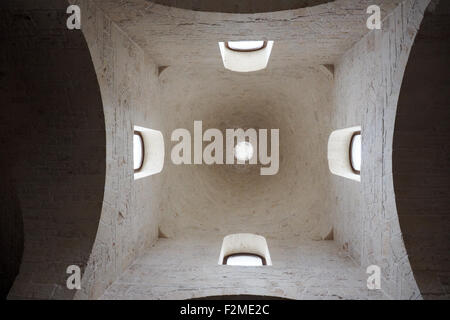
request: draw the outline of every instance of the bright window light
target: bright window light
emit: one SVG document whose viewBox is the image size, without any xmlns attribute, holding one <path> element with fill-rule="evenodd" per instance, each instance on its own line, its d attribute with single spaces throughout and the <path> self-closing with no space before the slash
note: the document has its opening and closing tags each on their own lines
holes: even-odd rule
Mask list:
<svg viewBox="0 0 450 320">
<path fill-rule="evenodd" d="M 352 137 L 350 150 L 351 154 L 351 165 L 354 171 L 360 172 L 361 168 L 361 134 L 357 134 Z"/>
<path fill-rule="evenodd" d="M 231 41 L 227 42 L 227 47 L 232 50 L 239 51 L 256 51 L 261 49 L 265 47 L 266 43 L 265 41 Z"/>
<path fill-rule="evenodd" d="M 133 144 L 134 164 L 134 170 L 136 171 L 140 170 L 143 164 L 144 148 L 143 140 L 141 134 L 135 133 L 134 132 L 133 140 Z"/>
<path fill-rule="evenodd" d="M 263 236 L 247 233 L 240 233 L 236 234 L 231 234 L 224 237 L 219 257 L 218 264 L 223 265 L 262 266 L 271 266 L 272 262 L 266 240 Z"/>
<path fill-rule="evenodd" d="M 237 255 L 232 255 L 228 257 L 226 261 L 226 265 L 239 266 L 262 266 L 263 264 L 262 258 L 258 256 L 254 255 L 242 254 L 235 254 Z"/>
<path fill-rule="evenodd" d="M 251 159 L 253 155 L 253 148 L 252 144 L 246 141 L 241 141 L 243 142 L 239 142 L 235 147 L 235 155 L 236 159 L 242 161 L 246 161 Z"/>
<path fill-rule="evenodd" d="M 224 66 L 227 69 L 236 72 L 252 72 L 262 70 L 266 68 L 270 57 L 274 41 L 230 41 L 228 42 L 218 42 L 219 47 Z"/>
</svg>

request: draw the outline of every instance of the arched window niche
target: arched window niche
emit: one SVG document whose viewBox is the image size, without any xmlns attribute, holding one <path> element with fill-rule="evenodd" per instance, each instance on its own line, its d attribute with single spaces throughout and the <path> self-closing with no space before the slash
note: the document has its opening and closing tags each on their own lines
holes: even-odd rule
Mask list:
<svg viewBox="0 0 450 320">
<path fill-rule="evenodd" d="M 164 141 L 162 133 L 159 131 L 138 126 L 134 126 L 133 143 L 133 156 L 134 176 L 134 180 L 136 180 L 159 173 L 162 171 L 164 163 Z"/>
<path fill-rule="evenodd" d="M 362 139 L 360 126 L 352 127 L 333 131 L 330 136 L 328 142 L 328 163 L 330 172 L 336 175 L 360 182 L 361 180 L 360 176 L 361 166 L 361 145 Z"/>
<path fill-rule="evenodd" d="M 224 237 L 218 263 L 219 265 L 242 266 L 261 266 L 272 265 L 272 262 L 266 240 L 263 236 L 246 233 L 241 233 L 237 234 L 231 234 Z"/>
<path fill-rule="evenodd" d="M 262 70 L 266 68 L 269 60 L 274 41 L 256 40 L 250 41 L 233 41 L 219 42 L 219 46 L 224 66 L 226 69 L 237 72 L 252 72 Z"/>
</svg>

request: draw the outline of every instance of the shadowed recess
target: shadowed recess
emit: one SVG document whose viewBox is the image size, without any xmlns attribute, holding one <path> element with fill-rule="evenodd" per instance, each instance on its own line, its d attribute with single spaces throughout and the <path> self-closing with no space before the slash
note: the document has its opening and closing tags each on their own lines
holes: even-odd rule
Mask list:
<svg viewBox="0 0 450 320">
<path fill-rule="evenodd" d="M 450 5 L 448 1 L 441 1 L 437 6 L 430 5 L 412 49 L 402 85 L 397 112 L 393 146 L 393 167 L 396 201 L 400 223 L 406 248 L 414 275 L 422 295 L 426 299 L 433 299 L 441 297 L 447 297 L 450 292 L 450 173 L 448 169 L 450 165 L 450 101 L 449 97 L 450 85 L 449 67 L 450 63 Z"/>
<path fill-rule="evenodd" d="M 67 4 L 63 1 L 56 7 L 42 0 L 42 10 L 35 11 L 32 3 L 24 4 L 18 9 L 12 7 L 1 11 L 0 76 L 0 146 L 2 161 L 0 210 L 1 216 L 1 266 L 7 271 L 1 294 L 6 294 L 17 272 L 21 256 L 20 270 L 8 295 L 8 299 L 23 295 L 32 299 L 70 299 L 77 290 L 68 290 L 66 286 L 67 275 L 66 270 L 69 265 L 78 265 L 83 272 L 89 258 L 96 235 L 102 207 L 105 181 L 106 155 L 105 124 L 101 97 L 96 75 L 85 39 L 80 30 L 70 30 L 60 21 L 65 21 Z M 9 177 L 4 181 L 6 171 Z"/>
<path fill-rule="evenodd" d="M 223 295 L 221 296 L 210 296 L 197 298 L 189 299 L 187 300 L 292 300 L 286 298 L 271 296 L 251 295 Z"/>
<path fill-rule="evenodd" d="M 220 0 L 216 1 L 206 0 L 152 0 L 151 2 L 167 6 L 198 11 L 234 13 L 255 13 L 270 12 L 303 8 L 310 7 L 334 1 L 332 0 L 284 0 L 280 1 L 262 0 Z"/>
<path fill-rule="evenodd" d="M 0 300 L 6 299 L 8 293 L 18 273 L 23 252 L 23 243 L 24 239 L 23 228 L 22 214 L 20 206 L 14 186 L 9 174 L 9 168 L 4 164 L 3 157 L 0 160 L 0 169 L 2 173 L 2 183 L 0 183 L 0 257 L 2 257 L 0 263 Z"/>
</svg>

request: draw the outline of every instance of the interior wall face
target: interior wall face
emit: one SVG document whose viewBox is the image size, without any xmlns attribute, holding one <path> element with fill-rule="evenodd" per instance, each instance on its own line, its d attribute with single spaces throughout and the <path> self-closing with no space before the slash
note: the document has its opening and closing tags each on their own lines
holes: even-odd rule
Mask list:
<svg viewBox="0 0 450 320">
<path fill-rule="evenodd" d="M 80 31 L 69 31 L 65 25 L 67 3 L 51 1 L 2 1 L 0 7 L 0 102 L 1 198 L 1 267 L 0 274 L 6 275 L 6 287 L 2 287 L 2 295 L 9 292 L 8 299 L 71 299 L 75 292 L 66 288 L 67 266 L 77 265 L 84 271 L 94 242 L 101 211 L 105 179 L 105 127 L 102 102 L 96 77 L 87 45 Z"/>
<path fill-rule="evenodd" d="M 392 145 L 397 103 L 404 72 L 411 48 L 425 10 L 430 2 L 425 0 L 409 0 L 404 2 L 387 17 L 383 21 L 382 30 L 374 30 L 361 40 L 338 61 L 335 72 L 335 109 L 333 116 L 336 129 L 358 125 L 362 125 L 362 161 L 361 184 L 337 177 L 333 178 L 333 188 L 336 199 L 336 208 L 334 215 L 335 239 L 364 268 L 375 264 L 382 268 L 382 289 L 389 297 L 397 299 L 411 299 L 420 298 L 420 293 L 413 275 L 404 245 L 397 214 L 392 173 Z"/>
<path fill-rule="evenodd" d="M 379 5 L 383 16 L 392 11 L 403 0 L 338 0 L 291 10 L 257 13 L 230 13 L 194 11 L 159 5 L 147 0 L 119 0 L 93 1 L 160 66 L 208 66 L 223 70 L 223 65 L 217 43 L 219 41 L 258 39 L 275 40 L 267 70 L 284 70 L 285 74 L 303 67 L 316 66 L 323 64 L 332 64 L 348 50 L 368 32 L 366 25 L 367 17 L 366 10 L 371 5 Z M 282 1 L 271 1 L 271 5 L 278 6 Z M 227 0 L 221 4 L 224 5 L 232 1 Z M 217 1 L 208 1 L 209 4 Z"/>
<path fill-rule="evenodd" d="M 330 72 L 322 68 L 307 68 L 296 70 L 295 75 L 288 76 L 282 72 L 266 72 L 247 74 L 218 71 L 214 68 L 185 66 L 185 68 L 170 67 L 161 72 L 161 103 L 164 107 L 166 154 L 170 155 L 171 149 L 177 142 L 169 142 L 172 130 L 185 127 L 193 134 L 193 120 L 203 120 L 203 129 L 218 128 L 223 132 L 227 128 L 280 128 L 280 172 L 273 176 L 259 176 L 259 166 L 217 165 L 175 165 L 166 158 L 161 223 L 161 238 L 139 258 L 106 290 L 100 299 L 186 299 L 214 295 L 246 294 L 301 299 L 383 299 L 383 292 L 367 290 L 365 272 L 346 255 L 339 255 L 339 249 L 333 241 L 315 241 L 330 231 L 331 200 L 328 196 L 331 176 L 328 169 L 326 152 L 328 136 L 331 131 L 332 95 L 333 78 Z M 223 266 L 217 263 L 223 238 L 227 234 L 240 232 L 258 233 L 266 237 L 273 264 L 269 267 L 252 268 Z"/>
<path fill-rule="evenodd" d="M 106 134 L 106 177 L 104 199 L 96 240 L 82 282 L 82 289 L 77 294 L 76 298 L 97 298 L 122 272 L 138 256 L 158 238 L 158 216 L 161 194 L 162 175 L 156 175 L 134 181 L 133 174 L 133 126 L 136 125 L 152 129 L 164 131 L 158 96 L 157 68 L 148 56 L 90 1 L 78 1 L 82 14 L 82 30 L 89 47 L 99 83 L 104 107 Z"/>
<path fill-rule="evenodd" d="M 450 109 L 449 105 L 450 79 L 448 70 L 450 65 L 450 2 L 441 1 L 426 13 L 412 49 L 406 70 L 398 104 L 394 138 L 393 162 L 394 184 L 400 225 L 413 272 L 423 297 L 429 299 L 450 299 L 450 213 L 449 208 L 450 202 L 450 156 Z"/>
<path fill-rule="evenodd" d="M 156 244 L 126 270 L 105 292 L 101 299 L 190 299 L 208 296 L 227 295 L 249 295 L 272 296 L 291 299 L 329 299 L 333 300 L 348 299 L 384 299 L 383 293 L 378 290 L 367 290 L 367 274 L 345 254 L 339 255 L 334 241 L 309 241 L 295 242 L 291 240 L 267 239 L 273 265 L 264 267 L 246 267 L 218 265 L 217 261 L 219 256 L 222 239 L 217 237 L 200 239 L 159 239 Z"/>
</svg>

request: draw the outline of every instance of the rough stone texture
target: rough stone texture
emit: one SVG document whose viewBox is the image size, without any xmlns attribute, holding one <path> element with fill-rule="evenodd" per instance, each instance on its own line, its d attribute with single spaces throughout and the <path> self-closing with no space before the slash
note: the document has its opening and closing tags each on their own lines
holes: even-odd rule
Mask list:
<svg viewBox="0 0 450 320">
<path fill-rule="evenodd" d="M 326 124 L 328 103 L 324 101 L 315 115 L 305 106 L 321 104 L 322 96 L 328 93 L 327 85 L 316 92 L 308 83 L 321 79 L 326 83 L 331 80 L 317 72 L 319 68 L 304 68 L 299 66 L 332 63 L 367 31 L 364 24 L 362 28 L 354 28 L 362 19 L 366 3 L 352 3 L 353 11 L 359 5 L 363 10 L 346 17 L 345 24 L 335 12 L 319 22 L 316 14 L 330 8 L 325 5 L 307 11 L 311 17 L 299 19 L 299 26 L 268 22 L 262 17 L 261 28 L 232 29 L 249 16 L 192 14 L 188 11 L 147 5 L 140 1 L 121 2 L 119 7 L 114 1 L 97 1 L 97 5 L 128 35 L 160 65 L 170 65 L 160 76 L 161 90 L 162 120 L 166 129 L 166 142 L 171 130 L 180 127 L 191 128 L 193 120 L 205 120 L 204 127 L 246 126 L 292 128 L 297 120 L 305 130 L 314 130 L 315 116 Z M 422 2 L 405 1 L 386 19 L 383 31 L 370 33 L 344 56 L 337 67 L 336 78 L 336 128 L 362 123 L 364 127 L 370 128 L 372 141 L 364 143 L 364 148 L 371 147 L 363 159 L 371 173 L 363 172 L 363 183 L 358 185 L 329 176 L 323 163 L 313 163 L 324 176 L 317 181 L 335 181 L 331 185 L 337 189 L 336 209 L 327 209 L 333 202 L 321 201 L 318 211 L 335 212 L 338 242 L 360 265 L 379 264 L 383 270 L 383 289 L 390 297 L 415 298 L 419 295 L 405 252 L 397 220 L 390 168 L 390 149 L 394 122 L 396 101 L 410 47 L 426 4 Z M 241 208 L 268 204 L 257 196 L 274 192 L 258 188 L 263 185 L 253 171 L 234 174 L 231 168 L 222 168 L 186 166 L 175 167 L 168 162 L 162 177 L 166 196 L 161 208 L 163 234 L 169 236 L 167 254 L 156 261 L 173 281 L 166 284 L 173 291 L 154 294 L 146 291 L 139 298 L 166 297 L 180 297 L 183 269 L 173 268 L 173 259 L 187 255 L 198 257 L 191 249 L 176 250 L 183 243 L 192 243 L 201 238 L 208 243 L 211 254 L 219 252 L 221 238 L 228 232 L 256 232 L 267 229 L 268 238 L 276 242 L 288 238 L 299 247 L 304 243 L 300 238 L 314 236 L 309 226 L 321 224 L 320 218 L 312 223 L 306 218 L 313 207 L 290 214 L 281 201 L 278 214 L 286 215 L 286 223 L 268 224 L 272 209 L 264 214 L 247 212 Z M 241 37 L 258 36 L 258 32 L 276 40 L 282 37 L 280 31 L 286 29 L 308 31 L 307 23 L 315 25 L 322 23 L 324 33 L 294 34 L 283 32 L 284 39 L 316 37 L 321 39 L 326 50 L 307 46 L 304 51 L 295 45 L 291 53 L 278 42 L 286 56 L 280 58 L 274 51 L 270 62 L 272 67 L 258 74 L 246 75 L 231 74 L 223 71 L 217 50 L 213 49 L 218 39 L 217 32 L 235 34 L 239 29 Z M 301 144 L 288 154 L 283 149 L 282 167 L 296 161 L 295 155 L 303 158 L 308 144 Z M 154 286 L 160 276 L 149 263 L 140 268 L 147 282 Z M 319 130 L 316 136 L 297 137 L 325 146 L 328 130 L 324 124 L 324 131 Z M 198 271 L 193 271 L 190 278 L 217 272 L 218 266 L 204 266 Z M 129 296 L 116 287 L 120 279 L 104 297 Z M 349 107 L 367 105 L 366 115 L 357 110 L 354 115 L 349 114 Z M 309 89 L 301 92 L 311 92 L 314 98 L 298 96 L 300 84 Z M 218 283 L 216 293 L 208 291 L 198 295 L 225 294 Z M 350 3 L 336 2 L 340 9 L 332 7 L 337 13 Z M 215 30 L 211 22 L 222 23 L 226 29 Z M 232 98 L 236 95 L 245 103 L 245 110 Z M 297 118 L 294 110 L 303 111 L 305 119 Z M 238 185 L 244 188 L 235 194 L 230 191 Z M 299 197 L 305 202 L 315 191 Z M 279 85 L 281 76 L 285 79 L 281 89 L 273 90 Z M 241 206 L 237 197 L 243 198 L 249 204 Z M 210 93 L 216 93 L 217 99 L 207 100 Z M 289 259 L 289 251 L 281 249 L 287 255 L 279 260 Z M 158 245 L 145 254 L 155 258 L 152 253 Z M 351 27 L 352 32 L 343 34 L 343 29 Z M 298 108 L 294 109 L 294 97 L 299 101 Z M 297 290 L 291 297 L 303 297 Z M 284 112 L 289 113 L 289 120 L 283 120 Z M 253 197 L 249 186 L 256 186 Z M 280 101 L 269 100 L 271 94 Z M 295 183 L 284 188 L 291 191 Z M 329 28 L 333 21 L 339 27 Z M 201 95 L 202 90 L 208 91 L 208 96 Z M 191 185 L 187 188 L 180 180 Z M 305 171 L 302 178 L 310 176 Z M 366 105 L 367 97 L 372 104 Z M 190 51 L 194 43 L 195 51 Z M 255 289 L 254 294 L 262 294 Z M 358 82 L 353 81 L 359 75 Z"/>
<path fill-rule="evenodd" d="M 398 105 L 393 146 L 393 168 L 395 192 L 400 225 L 413 272 L 423 297 L 433 299 L 450 298 L 449 283 L 450 273 L 450 171 L 450 101 L 449 97 L 450 85 L 449 67 L 450 63 L 450 2 L 441 0 L 434 8 L 426 13 L 412 49 L 405 74 Z"/>
<path fill-rule="evenodd" d="M 155 241 L 158 235 L 158 217 L 161 195 L 161 174 L 134 181 L 133 174 L 133 126 L 138 125 L 144 127 L 163 131 L 162 121 L 159 115 L 157 68 L 150 58 L 109 19 L 89 1 L 78 1 L 82 11 L 82 30 L 89 47 L 99 83 L 104 107 L 106 134 L 106 176 L 103 207 L 95 243 L 82 282 L 82 290 L 77 293 L 77 299 L 97 298 L 143 251 Z"/>
<path fill-rule="evenodd" d="M 253 295 L 272 296 L 296 299 L 384 299 L 381 291 L 369 291 L 366 286 L 367 275 L 349 258 L 338 254 L 338 249 L 333 241 L 307 241 L 302 243 L 270 239 L 268 245 L 273 262 L 273 266 L 253 268 L 217 265 L 217 260 L 222 239 L 217 238 L 211 242 L 189 240 L 181 242 L 170 239 L 161 239 L 141 258 L 134 263 L 105 293 L 100 299 L 185 299 L 221 295 Z"/>
<path fill-rule="evenodd" d="M 275 40 L 268 68 L 276 70 L 294 70 L 301 67 L 333 63 L 367 32 L 366 21 L 368 17 L 366 10 L 369 5 L 380 4 L 383 16 L 392 11 L 402 0 L 339 0 L 311 7 L 285 11 L 251 14 L 236 14 L 192 11 L 158 5 L 146 0 L 95 0 L 94 2 L 134 40 L 141 48 L 148 52 L 157 64 L 161 66 L 208 65 L 219 70 L 224 70 L 219 52 L 218 41 L 260 39 Z"/>
<path fill-rule="evenodd" d="M 392 171 L 392 145 L 397 103 L 404 72 L 409 53 L 424 13 L 429 1 L 421 0 L 409 0 L 403 2 L 384 20 L 382 30 L 370 32 L 341 58 L 335 68 L 335 111 L 333 117 L 337 129 L 362 124 L 362 161 L 361 184 L 337 177 L 333 179 L 336 201 L 336 209 L 334 213 L 335 239 L 342 247 L 347 248 L 352 257 L 365 268 L 374 263 L 382 268 L 382 289 L 390 298 L 415 299 L 421 297 L 415 281 L 403 242 L 396 207 Z"/>
<path fill-rule="evenodd" d="M 267 295 L 303 299 L 317 298 L 372 299 L 386 297 L 412 299 L 420 297 L 404 246 L 396 210 L 392 174 L 392 144 L 397 101 L 409 52 L 428 0 L 378 1 L 340 0 L 310 8 L 263 14 L 235 14 L 196 12 L 156 5 L 143 0 L 80 0 L 83 33 L 89 48 L 100 88 L 103 105 L 106 142 L 79 140 L 105 146 L 102 162 L 91 159 L 99 153 L 80 151 L 95 168 L 106 160 L 103 201 L 96 202 L 94 216 L 89 217 L 90 234 L 85 237 L 80 255 L 72 250 L 81 235 L 53 222 L 70 214 L 80 214 L 79 206 L 64 211 L 58 205 L 71 205 L 80 196 L 68 190 L 63 176 L 44 176 L 52 186 L 48 192 L 46 182 L 24 184 L 25 253 L 20 275 L 10 298 L 72 298 L 74 293 L 61 290 L 67 276 L 59 271 L 71 261 L 86 265 L 81 290 L 75 296 L 80 299 L 185 298 L 230 294 Z M 192 130 L 193 120 L 204 120 L 204 128 L 250 127 L 280 128 L 281 154 L 280 174 L 272 177 L 260 177 L 256 167 L 174 166 L 166 155 L 165 168 L 161 174 L 133 181 L 132 141 L 133 125 L 160 130 L 165 134 L 166 154 L 170 155 L 172 129 L 183 127 Z M 326 140 L 332 130 L 360 124 L 363 128 L 363 167 L 361 184 L 330 175 L 326 163 Z M 244 39 L 249 38 L 277 40 L 267 70 L 252 74 L 236 74 L 224 70 L 216 42 L 225 39 Z M 266 236 L 274 265 L 257 269 L 233 268 L 216 265 L 223 236 L 235 232 L 255 232 Z M 367 34 L 365 10 L 369 4 L 381 4 L 385 17 L 383 30 Z M 61 170 L 66 169 L 64 159 L 43 158 L 45 163 L 29 158 L 41 164 L 31 170 L 25 164 L 20 167 L 23 177 L 35 177 L 49 169 L 48 162 Z M 382 291 L 367 291 L 365 266 L 378 264 L 383 271 Z M 53 149 L 73 148 L 79 141 L 63 128 L 69 137 L 51 145 Z M 336 241 L 314 241 L 332 222 L 335 228 Z M 99 120 L 98 113 L 88 118 L 81 107 L 72 117 L 93 126 L 89 119 Z M 59 236 L 51 237 L 52 245 L 44 241 L 28 242 L 35 234 L 44 237 L 56 230 Z M 45 12 L 32 10 L 33 23 L 48 23 Z M 31 250 L 39 257 L 41 264 L 31 266 L 27 263 Z M 64 255 L 58 270 L 50 267 L 53 257 Z M 50 128 L 66 123 L 58 118 L 50 118 Z M 50 198 L 50 209 L 34 201 Z M 57 18 L 56 29 L 65 28 L 65 19 Z M 28 146 L 41 156 L 38 145 L 37 140 Z M 335 76 L 324 66 L 336 63 Z M 93 192 L 78 178 L 84 192 Z M 36 1 L 27 10 L 40 8 Z M 49 100 L 48 91 L 43 90 L 44 100 Z M 46 59 L 34 61 L 48 66 Z M 69 40 L 62 48 L 72 48 Z M 85 76 L 93 81 L 93 71 Z M 16 97 L 9 102 L 20 104 Z M 60 70 L 66 66 L 55 64 Z"/>
<path fill-rule="evenodd" d="M 170 237 L 168 253 L 160 259 L 160 264 L 172 279 L 183 279 L 182 271 L 172 267 L 174 259 L 181 255 L 177 247 L 203 239 L 212 256 L 220 252 L 220 241 L 225 234 L 236 232 L 252 232 L 261 233 L 271 239 L 291 239 L 291 244 L 301 246 L 304 240 L 319 237 L 323 227 L 329 228 L 330 203 L 323 196 L 329 194 L 328 186 L 331 176 L 328 171 L 326 159 L 326 148 L 316 148 L 316 144 L 325 146 L 331 127 L 330 123 L 331 103 L 330 96 L 333 83 L 332 75 L 321 67 L 299 68 L 287 72 L 280 70 L 270 70 L 246 75 L 223 71 L 218 52 L 213 52 L 218 64 L 212 65 L 206 58 L 198 65 L 186 63 L 174 65 L 162 72 L 159 78 L 161 85 L 161 111 L 166 143 L 166 154 L 170 154 L 173 143 L 169 143 L 171 130 L 181 127 L 192 130 L 193 120 L 203 120 L 205 129 L 210 127 L 223 129 L 231 127 L 281 128 L 281 158 L 280 173 L 272 177 L 260 177 L 258 167 L 242 168 L 222 166 L 175 166 L 166 158 L 166 166 L 162 175 L 164 184 L 164 200 L 161 205 L 162 218 L 161 225 L 162 234 Z M 147 19 L 147 27 L 162 25 L 165 29 L 161 37 L 161 43 L 168 43 L 173 34 L 167 24 L 177 24 L 176 20 L 164 15 L 159 19 Z M 133 33 L 126 29 L 126 21 L 117 18 L 118 11 L 105 9 L 106 1 L 94 2 L 135 40 L 147 32 L 144 27 L 140 33 Z M 147 282 L 151 284 L 159 279 L 148 265 L 143 271 L 148 275 Z M 91 40 L 92 28 L 83 26 L 88 41 L 94 48 L 101 39 Z M 171 282 L 167 286 L 174 286 L 164 297 L 175 297 L 181 283 Z M 214 264 L 202 266 L 202 270 L 215 273 L 218 267 Z M 133 12 L 128 2 L 120 11 L 125 16 Z M 281 249 L 282 255 L 278 261 L 289 260 L 290 251 Z M 198 256 L 194 249 L 185 246 L 184 255 Z M 303 291 L 299 289 L 290 295 L 301 299 Z M 324 272 L 332 274 L 339 271 L 327 266 Z M 362 277 L 348 275 L 349 283 Z M 82 3 L 83 13 L 91 2 Z M 170 47 L 169 54 L 176 53 L 178 48 Z M 88 7 L 88 16 L 93 18 L 92 7 Z M 138 17 L 133 17 L 133 26 L 140 21 Z M 276 278 L 276 271 L 265 271 Z M 159 32 L 153 32 L 149 39 L 155 38 Z M 366 292 L 365 282 L 359 289 Z M 330 277 L 323 276 L 323 280 L 332 281 Z M 149 47 L 143 49 L 153 55 Z M 104 87 L 100 74 L 100 87 Z M 94 65 L 98 63 L 93 53 Z M 153 298 L 150 294 L 141 298 Z M 157 10 L 166 10 L 160 6 Z M 213 46 L 218 44 L 215 38 Z M 307 141 L 302 144 L 295 141 Z M 353 291 L 357 297 L 359 291 Z M 191 14 L 181 10 L 183 14 Z M 149 250 L 150 256 L 154 248 Z M 299 177 L 291 173 L 296 172 Z"/>
<path fill-rule="evenodd" d="M 20 271 L 9 294 L 9 299 L 71 299 L 75 293 L 66 289 L 66 267 L 75 264 L 84 270 L 91 252 L 100 216 L 103 197 L 105 174 L 105 129 L 102 103 L 95 73 L 86 43 L 80 31 L 68 31 L 65 25 L 65 10 L 68 4 L 63 1 L 39 1 L 40 7 L 33 1 L 2 1 L 0 5 L 0 134 L 2 199 L 1 220 L 1 265 L 6 267 L 9 285 L 16 275 L 16 263 L 21 260 Z M 20 249 L 24 246 L 23 255 Z"/>
</svg>

